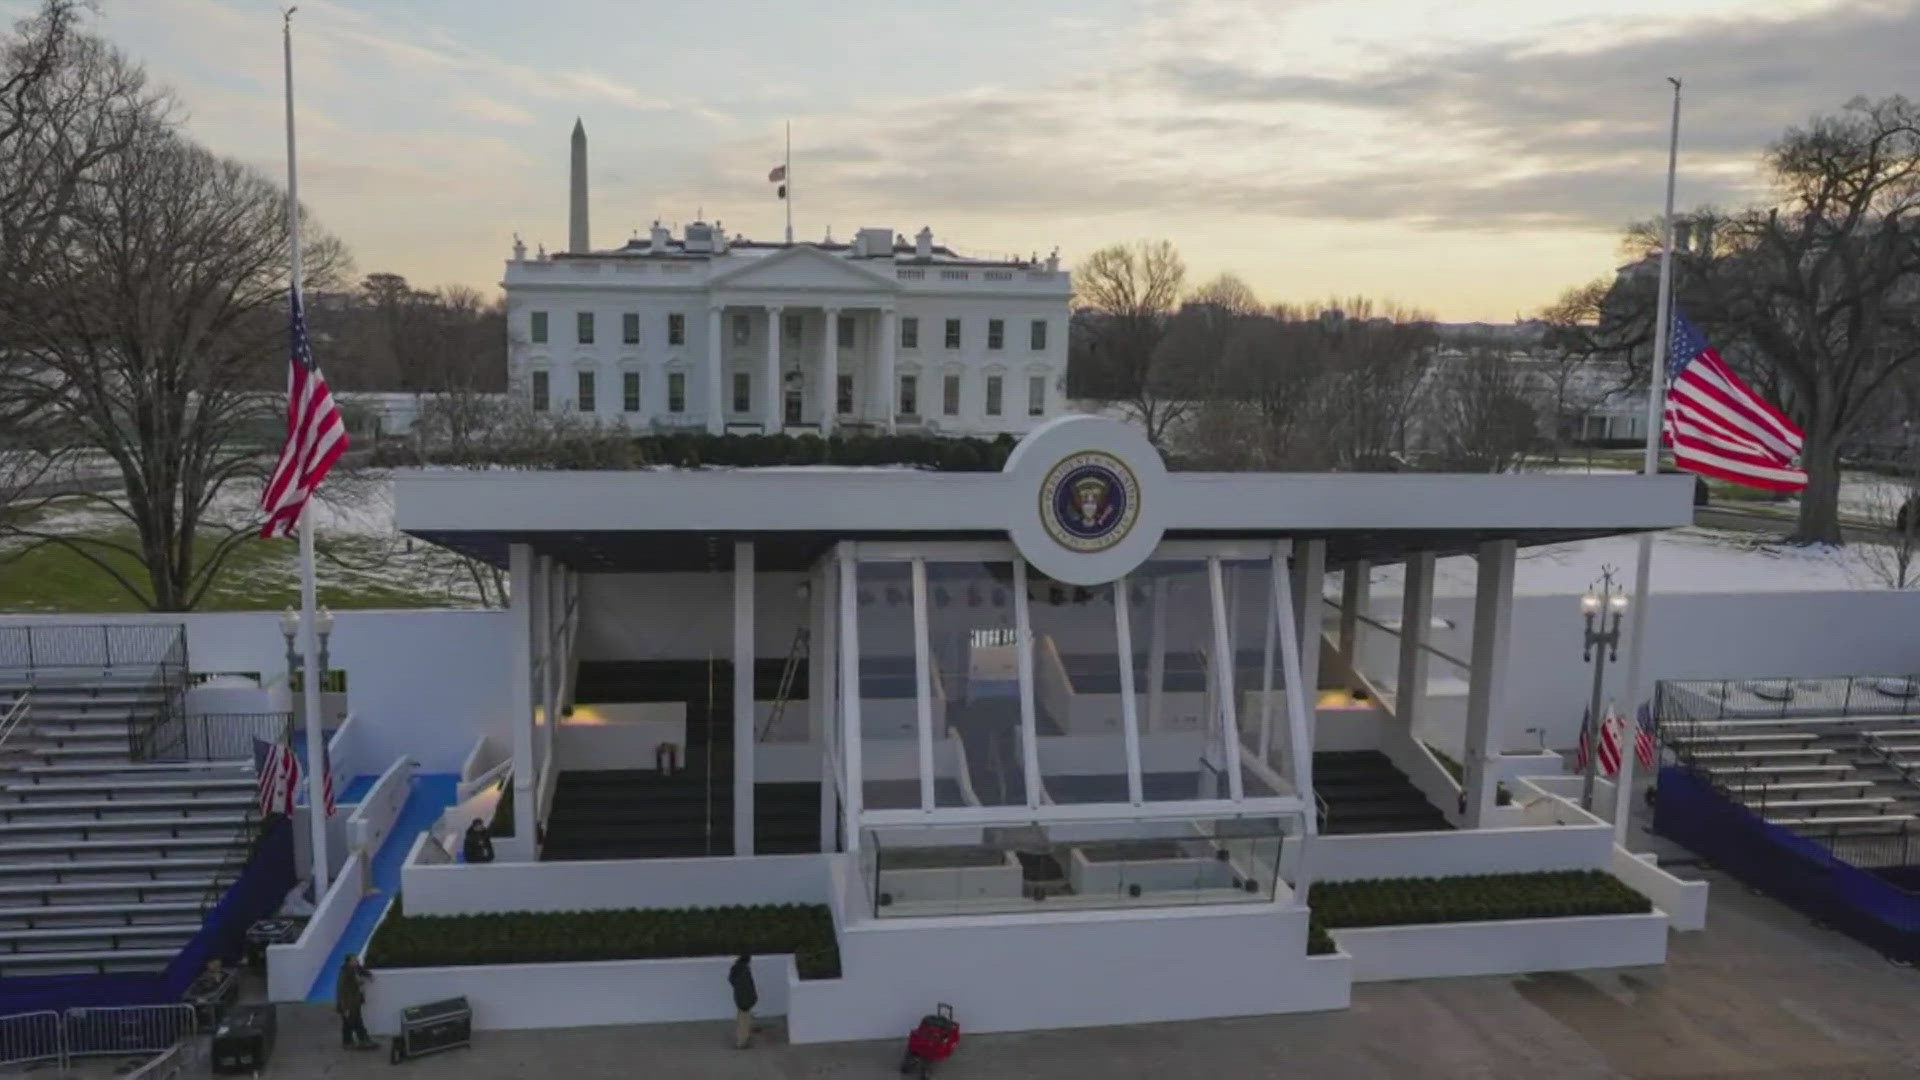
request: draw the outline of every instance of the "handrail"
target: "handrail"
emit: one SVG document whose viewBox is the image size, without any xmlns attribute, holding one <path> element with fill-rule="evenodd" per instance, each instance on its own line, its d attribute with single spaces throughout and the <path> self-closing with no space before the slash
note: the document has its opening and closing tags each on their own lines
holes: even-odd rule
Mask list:
<svg viewBox="0 0 1920 1080">
<path fill-rule="evenodd" d="M 224 891 L 232 885 L 231 881 L 223 882 L 223 878 L 231 871 L 243 870 L 254 853 L 255 841 L 259 834 L 260 818 L 258 808 L 250 805 L 243 815 L 242 821 L 232 837 L 234 842 L 229 846 L 227 855 L 213 875 L 201 902 L 202 915 L 218 903 Z"/>
<path fill-rule="evenodd" d="M 461 782 L 459 786 L 459 801 L 464 801 L 481 791 L 495 780 L 505 775 L 512 768 L 512 759 L 508 758 L 470 780 Z"/>
<path fill-rule="evenodd" d="M 964 742 L 950 725 L 947 730 L 947 740 L 954 746 L 956 755 L 958 779 L 963 801 L 967 806 L 974 807 L 983 806 L 972 783 L 969 763 Z"/>
<path fill-rule="evenodd" d="M 31 691 L 22 691 L 4 717 L 0 717 L 0 751 L 4 751 L 6 741 L 26 719 L 30 712 Z"/>
<path fill-rule="evenodd" d="M 1419 644 L 1419 648 L 1460 668 L 1471 670 L 1471 663 L 1439 649 L 1424 639 Z M 1402 631 L 1381 621 L 1355 611 L 1353 618 L 1359 622 L 1397 638 L 1402 637 Z M 1344 613 L 1344 609 L 1335 601 L 1329 598 L 1322 597 L 1323 603 Z"/>
</svg>

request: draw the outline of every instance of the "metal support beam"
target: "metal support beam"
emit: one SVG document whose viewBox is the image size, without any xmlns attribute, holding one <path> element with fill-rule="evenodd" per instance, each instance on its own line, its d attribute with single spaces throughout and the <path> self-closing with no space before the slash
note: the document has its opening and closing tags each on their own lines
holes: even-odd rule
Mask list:
<svg viewBox="0 0 1920 1080">
<path fill-rule="evenodd" d="M 1464 748 L 1463 787 L 1466 797 L 1464 825 L 1477 829 L 1495 806 L 1497 785 L 1492 765 L 1499 733 L 1496 729 L 1508 671 L 1512 592 L 1517 544 L 1512 540 L 1488 541 L 1479 545 Z"/>
<path fill-rule="evenodd" d="M 754 595 L 755 577 L 754 545 L 750 542 L 736 542 L 734 546 L 733 605 L 733 656 L 734 678 L 733 743 L 733 851 L 736 857 L 754 855 L 755 707 L 754 676 L 755 600 Z"/>
</svg>

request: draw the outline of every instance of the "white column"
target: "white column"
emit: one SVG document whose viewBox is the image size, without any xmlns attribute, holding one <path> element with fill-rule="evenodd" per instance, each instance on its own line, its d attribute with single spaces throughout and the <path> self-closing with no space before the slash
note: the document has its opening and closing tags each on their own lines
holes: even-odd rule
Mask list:
<svg viewBox="0 0 1920 1080">
<path fill-rule="evenodd" d="M 545 597 L 548 613 L 547 703 L 546 723 L 542 732 L 541 758 L 545 761 L 552 761 L 556 730 L 567 694 L 568 670 L 572 660 L 569 637 L 566 628 L 571 590 L 568 571 L 558 559 L 548 558 Z M 551 767 L 557 770 L 559 765 L 555 762 Z"/>
<path fill-rule="evenodd" d="M 1029 606 L 1027 596 L 1027 565 L 1024 559 L 1017 557 L 1013 560 L 1014 576 L 1013 587 L 1016 617 L 1017 661 L 1026 801 L 1029 807 L 1039 807 L 1041 778 L 1037 756 L 1037 737 L 1033 655 Z"/>
<path fill-rule="evenodd" d="M 723 307 L 716 305 L 709 308 L 707 351 L 707 371 L 708 407 L 707 428 L 710 433 L 719 434 L 725 431 L 725 407 L 723 331 Z"/>
<path fill-rule="evenodd" d="M 1148 680 L 1148 719 L 1146 730 L 1156 734 L 1161 733 L 1166 722 L 1163 713 L 1167 627 L 1167 609 L 1170 593 L 1167 580 L 1163 577 L 1155 577 L 1152 586 L 1152 613 L 1150 627 Z"/>
<path fill-rule="evenodd" d="M 766 307 L 768 329 L 763 378 L 763 396 L 765 415 L 764 430 L 770 433 L 782 430 L 782 390 L 780 380 L 780 347 L 783 329 L 782 324 L 782 307 L 770 305 Z"/>
<path fill-rule="evenodd" d="M 509 711 L 513 758 L 513 770 L 515 846 L 528 854 L 529 859 L 537 859 L 535 836 L 535 802 L 537 795 L 532 730 L 533 692 L 531 676 L 533 635 L 532 606 L 534 556 L 531 548 L 524 544 L 511 544 L 509 550 L 511 648 L 509 678 Z"/>
<path fill-rule="evenodd" d="M 548 766 L 544 753 L 546 746 L 544 728 L 552 719 L 548 710 L 553 691 L 551 645 L 551 582 L 548 558 L 535 553 L 532 565 L 529 614 L 531 647 L 530 654 L 533 672 L 531 689 L 535 697 L 531 720 L 533 727 L 532 741 L 534 772 L 537 785 L 539 776 Z"/>
<path fill-rule="evenodd" d="M 880 398 L 883 404 L 882 416 L 886 432 L 894 431 L 898 405 L 895 371 L 895 361 L 897 337 L 897 320 L 895 311 L 889 307 L 881 310 L 879 342 L 879 374 Z"/>
<path fill-rule="evenodd" d="M 1124 577 L 1113 583 L 1116 626 L 1116 641 L 1120 666 L 1121 703 L 1128 777 L 1129 801 L 1137 806 L 1144 802 L 1137 702 L 1136 697 L 1129 589 L 1129 581 Z"/>
<path fill-rule="evenodd" d="M 750 542 L 736 542 L 734 546 L 733 607 L 734 718 L 733 851 L 736 858 L 754 854 L 755 696 L 754 692 L 755 582 L 754 545 Z"/>
<path fill-rule="evenodd" d="M 839 308 L 823 308 L 825 321 L 823 354 L 819 369 L 821 373 L 821 384 L 817 394 L 820 404 L 820 431 L 823 436 L 832 432 L 837 402 L 837 358 L 839 345 L 838 324 Z"/>
<path fill-rule="evenodd" d="M 834 649 L 837 625 L 835 618 L 838 596 L 834 564 L 829 560 L 817 567 L 813 575 L 812 610 L 814 619 L 809 652 L 814 664 L 810 672 L 809 699 L 815 710 L 815 720 L 810 732 L 810 741 L 821 752 L 820 852 L 834 852 L 839 791 L 833 770 L 834 764 L 841 756 L 835 745 L 840 733 L 834 704 L 837 670 Z"/>
<path fill-rule="evenodd" d="M 1422 709 L 1427 682 L 1428 657 L 1424 647 L 1431 621 L 1433 578 L 1435 555 L 1431 552 L 1420 552 L 1407 557 L 1404 567 L 1400 649 L 1395 697 L 1395 716 L 1411 731 Z"/>
<path fill-rule="evenodd" d="M 1490 767 L 1508 669 L 1512 591 L 1517 543 L 1511 539 L 1484 542 L 1479 546 L 1464 750 L 1464 788 L 1467 798 L 1464 825 L 1477 829 L 1494 806 L 1497 784 Z M 1630 745 L 1622 756 L 1632 756 Z"/>
<path fill-rule="evenodd" d="M 916 722 L 918 741 L 918 762 L 920 803 L 922 811 L 931 811 L 935 805 L 934 742 L 931 707 L 932 660 L 929 640 L 927 575 L 925 560 L 916 558 L 911 562 L 911 574 L 916 682 Z"/>
<path fill-rule="evenodd" d="M 845 790 L 841 803 L 846 832 L 845 848 L 850 853 L 859 851 L 863 799 L 862 776 L 862 739 L 859 680 L 859 651 L 857 591 L 857 547 L 849 541 L 840 545 L 839 564 L 838 615 L 840 628 L 836 644 L 840 666 L 840 683 L 843 699 L 840 704 Z"/>
<path fill-rule="evenodd" d="M 1316 729 L 1320 663 L 1324 637 L 1322 630 L 1323 622 L 1326 542 L 1323 538 L 1296 542 L 1292 555 L 1291 572 L 1294 605 L 1298 612 L 1298 629 L 1302 676 L 1305 680 L 1302 690 L 1310 704 L 1306 719 L 1310 746 Z"/>
<path fill-rule="evenodd" d="M 1359 677 L 1362 624 L 1360 620 L 1365 614 L 1370 601 L 1370 582 L 1372 563 L 1366 560 L 1357 560 L 1344 567 L 1338 648 L 1348 671 L 1347 689 L 1352 690 L 1360 688 Z"/>
<path fill-rule="evenodd" d="M 1227 774 L 1229 797 L 1237 803 L 1243 799 L 1243 779 L 1240 764 L 1241 739 L 1238 732 L 1234 694 L 1236 660 L 1229 628 L 1221 561 L 1212 557 L 1207 563 L 1214 645 L 1214 677 L 1219 691 L 1214 695 L 1218 715 L 1214 719 L 1223 737 L 1223 760 L 1218 764 Z"/>
</svg>

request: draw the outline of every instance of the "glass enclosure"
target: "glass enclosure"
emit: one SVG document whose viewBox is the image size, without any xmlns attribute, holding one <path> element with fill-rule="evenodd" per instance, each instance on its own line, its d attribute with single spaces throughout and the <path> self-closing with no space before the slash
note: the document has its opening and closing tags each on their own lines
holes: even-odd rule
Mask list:
<svg viewBox="0 0 1920 1080">
<path fill-rule="evenodd" d="M 837 591 L 827 647 L 852 654 L 832 662 L 857 685 L 840 688 L 836 760 L 847 765 L 847 843 L 883 842 L 870 875 L 907 874 L 905 887 L 877 890 L 905 903 L 938 881 L 990 878 L 1003 893 L 1007 866 L 1015 866 L 1012 901 L 1115 894 L 1128 904 L 1185 894 L 1191 903 L 1273 897 L 1278 850 L 1279 826 L 1247 836 L 1224 824 L 1300 813 L 1294 747 L 1304 744 L 1307 703 L 1287 680 L 1286 643 L 1299 637 L 1276 620 L 1275 586 L 1289 572 L 1284 543 L 1223 541 L 1167 543 L 1136 571 L 1114 582 L 1085 586 L 1054 580 L 1029 568 L 1007 543 L 843 543 L 833 557 L 853 584 Z M 1024 862 L 980 853 L 1024 851 Z"/>
<path fill-rule="evenodd" d="M 907 831 L 870 830 L 862 863 L 874 913 L 879 917 L 1008 913 L 1018 911 L 1266 903 L 1293 898 L 1282 864 L 1296 851 L 1300 821 L 1297 815 L 1227 819 L 1182 819 L 1159 821 L 1097 821 L 998 828 L 945 827 Z"/>
</svg>

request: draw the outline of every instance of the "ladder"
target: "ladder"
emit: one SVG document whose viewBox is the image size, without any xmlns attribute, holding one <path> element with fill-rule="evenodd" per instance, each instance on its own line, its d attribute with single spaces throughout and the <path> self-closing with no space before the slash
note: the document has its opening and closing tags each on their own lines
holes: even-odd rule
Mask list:
<svg viewBox="0 0 1920 1080">
<path fill-rule="evenodd" d="M 756 742 L 766 741 L 768 734 L 783 716 L 803 661 L 807 657 L 809 649 L 809 629 L 803 625 L 798 627 L 783 667 L 774 703 L 767 720 L 759 732 Z"/>
</svg>

